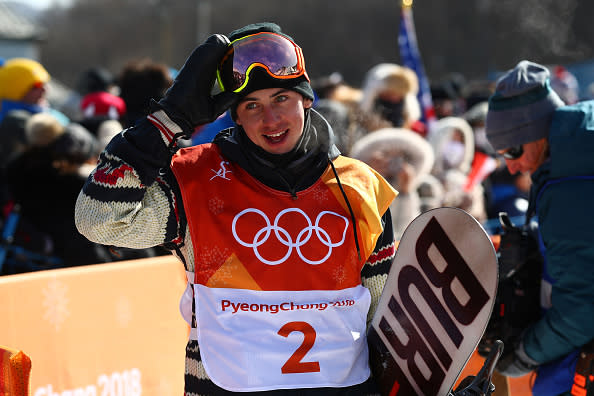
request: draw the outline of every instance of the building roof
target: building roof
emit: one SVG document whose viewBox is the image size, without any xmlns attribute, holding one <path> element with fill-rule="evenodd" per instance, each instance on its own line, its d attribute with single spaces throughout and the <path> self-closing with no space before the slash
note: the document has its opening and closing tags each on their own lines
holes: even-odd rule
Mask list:
<svg viewBox="0 0 594 396">
<path fill-rule="evenodd" d="M 21 12 L 15 7 L 11 7 L 10 3 L 4 2 L 0 0 L 0 39 L 23 40 L 30 40 L 41 39 L 45 32 L 31 20 L 28 16 Z"/>
</svg>

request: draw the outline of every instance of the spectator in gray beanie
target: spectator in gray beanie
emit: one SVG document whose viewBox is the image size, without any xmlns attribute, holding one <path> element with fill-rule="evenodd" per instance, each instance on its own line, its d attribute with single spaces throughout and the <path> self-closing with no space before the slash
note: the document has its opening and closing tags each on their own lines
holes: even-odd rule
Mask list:
<svg viewBox="0 0 594 396">
<path fill-rule="evenodd" d="M 591 121 L 594 115 L 594 101 L 587 101 L 567 106 L 551 88 L 549 71 L 544 66 L 524 60 L 508 71 L 497 82 L 495 92 L 490 98 L 486 124 L 486 134 L 494 149 L 504 158 L 510 173 L 529 172 L 532 180 L 526 224 L 536 215 L 544 260 L 541 300 L 543 314 L 539 320 L 526 327 L 513 345 L 506 345 L 507 351 L 496 367 L 503 375 L 520 376 L 536 370 L 537 374 L 532 393 L 544 396 L 566 394 L 571 390 L 577 361 L 581 350 L 591 344 L 594 337 L 594 272 L 591 267 L 594 260 L 594 230 L 589 216 L 594 188 L 594 125 Z"/>
<path fill-rule="evenodd" d="M 539 140 L 547 137 L 550 123 L 555 109 L 564 105 L 563 101 L 559 97 L 552 89 L 550 85 L 550 76 L 548 70 L 543 66 L 527 61 L 523 61 L 497 81 L 495 93 L 490 97 L 486 122 L 488 139 L 495 150 L 503 150 Z"/>
</svg>

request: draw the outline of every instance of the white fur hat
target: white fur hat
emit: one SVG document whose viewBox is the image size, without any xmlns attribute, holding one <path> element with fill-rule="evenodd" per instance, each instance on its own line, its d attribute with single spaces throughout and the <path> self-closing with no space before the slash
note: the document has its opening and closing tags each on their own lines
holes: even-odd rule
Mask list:
<svg viewBox="0 0 594 396">
<path fill-rule="evenodd" d="M 434 160 L 434 154 L 431 145 L 420 135 L 410 130 L 402 128 L 383 128 L 366 135 L 355 143 L 351 149 L 350 156 L 367 163 L 377 151 L 384 151 L 389 153 L 395 150 L 399 151 L 413 167 L 417 178 L 429 173 L 433 166 Z"/>
</svg>

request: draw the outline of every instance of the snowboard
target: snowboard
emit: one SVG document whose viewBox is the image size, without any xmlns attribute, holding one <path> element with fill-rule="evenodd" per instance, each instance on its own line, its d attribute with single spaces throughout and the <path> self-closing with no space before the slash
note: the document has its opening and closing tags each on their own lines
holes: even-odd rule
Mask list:
<svg viewBox="0 0 594 396">
<path fill-rule="evenodd" d="M 407 227 L 399 243 L 395 258 L 369 329 L 368 336 L 372 372 L 383 396 L 407 396 L 412 395 L 447 396 L 476 347 L 485 329 L 492 311 L 498 282 L 498 265 L 495 250 L 490 238 L 479 222 L 466 212 L 458 208 L 444 207 L 430 210 L 418 216 Z"/>
</svg>

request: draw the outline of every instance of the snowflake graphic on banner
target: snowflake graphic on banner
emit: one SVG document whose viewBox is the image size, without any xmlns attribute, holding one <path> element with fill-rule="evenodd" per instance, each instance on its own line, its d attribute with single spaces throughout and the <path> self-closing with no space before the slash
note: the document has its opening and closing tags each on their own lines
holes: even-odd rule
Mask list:
<svg viewBox="0 0 594 396">
<path fill-rule="evenodd" d="M 45 307 L 44 318 L 46 320 L 53 325 L 56 331 L 60 330 L 62 325 L 70 315 L 70 313 L 68 309 L 69 301 L 67 294 L 68 290 L 67 286 L 62 282 L 56 279 L 51 279 L 42 291 L 43 297 L 43 306 Z"/>
</svg>

